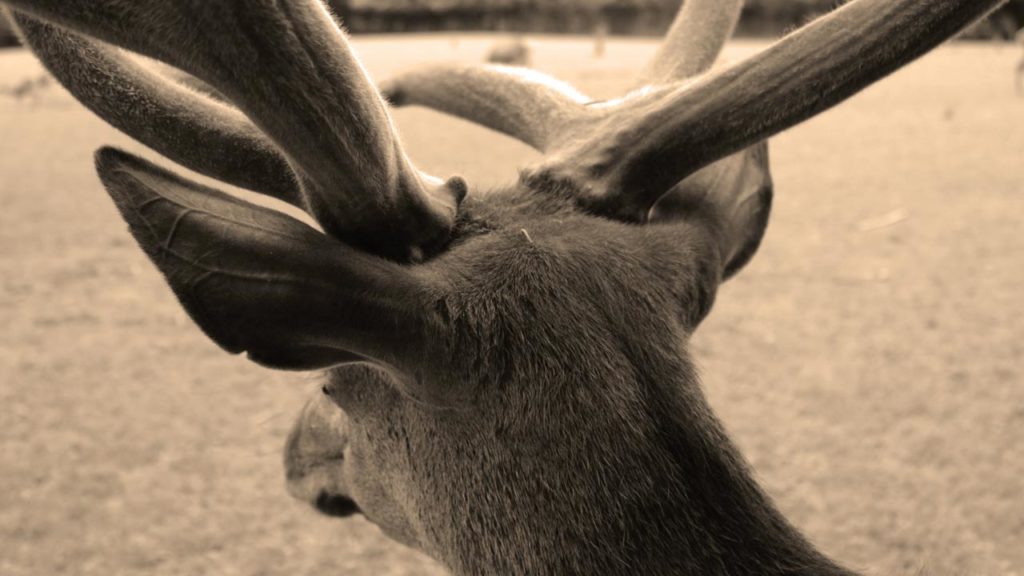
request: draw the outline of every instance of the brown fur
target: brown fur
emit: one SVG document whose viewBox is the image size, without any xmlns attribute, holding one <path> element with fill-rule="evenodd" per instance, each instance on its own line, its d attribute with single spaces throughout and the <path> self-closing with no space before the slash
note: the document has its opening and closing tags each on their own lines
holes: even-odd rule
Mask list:
<svg viewBox="0 0 1024 576">
<path fill-rule="evenodd" d="M 515 188 L 468 202 L 452 249 L 424 267 L 449 280 L 449 289 L 437 296 L 450 326 L 447 339 L 435 341 L 428 356 L 438 361 L 421 375 L 445 390 L 444 401 L 405 397 L 386 373 L 364 367 L 340 367 L 330 371 L 329 398 L 315 398 L 292 434 L 295 439 L 320 426 L 339 405 L 349 417 L 335 427 L 334 442 L 345 439 L 344 458 L 324 464 L 347 472 L 316 488 L 352 497 L 368 517 L 398 539 L 424 550 L 460 574 L 842 574 L 784 521 L 755 483 L 706 403 L 683 343 L 713 302 L 720 268 L 716 225 L 698 211 L 682 222 L 641 227 L 591 217 L 544 191 Z M 285 460 L 292 466 L 306 459 L 294 440 Z"/>
<path fill-rule="evenodd" d="M 345 36 L 322 3 L 315 1 L 250 0 L 244 3 L 197 0 L 95 0 L 91 2 L 67 2 L 60 0 L 3 0 L 16 10 L 159 60 L 190 73 L 224 95 L 281 149 L 302 189 L 303 205 L 334 237 L 399 260 L 435 250 L 450 233 L 462 189 L 417 171 L 402 151 L 384 105 L 367 74 L 350 49 Z M 153 100 L 175 101 L 166 94 L 156 94 Z M 273 70 L 266 74 L 254 74 L 252 70 Z"/>
<path fill-rule="evenodd" d="M 163 77 L 105 45 L 19 13 L 12 18 L 21 31 L 24 43 L 30 47 L 53 75 L 81 101 L 114 126 L 184 166 L 223 181 L 267 194 L 298 206 L 302 205 L 301 192 L 287 161 L 272 142 L 241 113 Z M 69 53 L 76 54 L 76 59 L 64 58 Z"/>
<path fill-rule="evenodd" d="M 733 25 L 739 3 L 690 0 L 649 73 L 658 86 L 609 103 L 583 103 L 569 90 L 531 84 L 503 71 L 462 75 L 467 98 L 439 96 L 430 80 L 406 83 L 407 93 L 549 148 L 546 163 L 504 189 L 462 201 L 467 186 L 457 178 L 442 184 L 410 171 L 378 97 L 339 32 L 326 23 L 319 3 L 287 0 L 249 2 L 243 14 L 230 2 L 1 0 L 34 15 L 179 65 L 235 104 L 282 150 L 299 185 L 305 207 L 324 223 L 327 235 L 279 213 L 204 187 L 128 154 L 104 148 L 97 155 L 98 172 L 130 229 L 199 327 L 224 349 L 278 369 L 328 369 L 324 393 L 309 401 L 289 438 L 285 459 L 290 492 L 331 515 L 362 513 L 396 539 L 430 554 L 459 574 L 849 575 L 818 552 L 780 514 L 756 483 L 708 405 L 686 350 L 686 341 L 712 307 L 718 285 L 753 256 L 767 223 L 772 188 L 764 137 L 849 95 L 926 50 L 999 2 L 861 0 L 746 63 L 692 82 L 683 77 L 709 67 Z M 30 23 L 28 37 L 56 42 L 40 50 L 78 96 L 140 138 L 174 148 L 168 133 L 208 138 L 201 147 L 231 146 L 221 177 L 243 182 L 245 162 L 276 172 L 281 162 L 230 108 L 159 81 L 95 45 Z M 146 116 L 98 100 L 119 95 L 156 110 L 160 126 L 140 127 Z M 470 106 L 473 97 L 509 93 L 516 106 Z M 835 58 L 829 66 L 803 65 L 821 50 Z M 183 163 L 204 166 L 195 151 L 174 150 Z M 246 76 L 253 62 L 263 63 L 275 74 Z M 75 57 L 85 58 L 87 75 L 74 74 Z M 530 109 L 542 109 L 550 123 L 534 121 Z M 421 249 L 421 262 L 395 247 Z M 688 18 L 716 15 L 706 28 Z M 569 128 L 568 138 L 551 136 L 555 128 Z M 196 117 L 187 116 L 188 102 L 201 107 Z M 218 126 L 202 135 L 204 121 Z"/>
</svg>

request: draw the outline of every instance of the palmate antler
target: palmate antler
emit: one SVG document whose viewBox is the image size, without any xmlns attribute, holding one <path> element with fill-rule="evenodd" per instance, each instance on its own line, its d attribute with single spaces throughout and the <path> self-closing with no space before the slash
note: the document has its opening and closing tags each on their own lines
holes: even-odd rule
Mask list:
<svg viewBox="0 0 1024 576">
<path fill-rule="evenodd" d="M 458 179 L 445 182 L 416 170 L 402 150 L 381 99 L 358 60 L 352 54 L 344 34 L 319 1 L 241 2 L 96 0 L 92 2 L 63 2 L 55 0 L 10 0 L 27 41 L 52 72 L 79 98 L 115 126 L 189 167 L 212 176 L 270 194 L 306 208 L 330 234 L 353 245 L 402 260 L 436 249 L 446 241 L 466 186 Z M 194 75 L 225 96 L 243 114 L 144 69 L 113 50 L 78 33 L 155 58 Z M 68 31 L 33 20 L 39 18 L 74 31 Z"/>
</svg>

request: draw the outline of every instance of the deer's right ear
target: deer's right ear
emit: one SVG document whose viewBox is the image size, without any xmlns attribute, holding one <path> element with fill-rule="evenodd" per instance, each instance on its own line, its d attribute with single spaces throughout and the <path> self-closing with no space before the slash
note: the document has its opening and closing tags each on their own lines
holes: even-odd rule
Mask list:
<svg viewBox="0 0 1024 576">
<path fill-rule="evenodd" d="M 711 164 L 682 181 L 656 203 L 651 212 L 651 222 L 686 219 L 701 209 L 719 222 L 723 281 L 732 277 L 750 261 L 760 245 L 767 227 L 773 198 L 773 182 L 769 168 L 767 142 L 761 142 L 745 150 Z"/>
<path fill-rule="evenodd" d="M 98 173 L 139 244 L 159 269 L 188 313 L 209 337 L 230 353 L 246 352 L 257 363 L 280 369 L 316 369 L 347 362 L 370 361 L 411 374 L 425 355 L 425 344 L 438 336 L 439 324 L 428 304 L 430 290 L 407 268 L 349 247 L 284 214 L 258 206 L 189 181 L 129 154 L 105 147 L 96 156 Z"/>
</svg>

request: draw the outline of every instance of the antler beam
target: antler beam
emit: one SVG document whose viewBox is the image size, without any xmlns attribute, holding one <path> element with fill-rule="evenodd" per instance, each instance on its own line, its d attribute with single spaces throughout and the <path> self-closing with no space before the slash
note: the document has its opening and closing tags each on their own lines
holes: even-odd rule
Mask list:
<svg viewBox="0 0 1024 576">
<path fill-rule="evenodd" d="M 319 0 L 273 0 L 209 2 L 202 0 L 95 0 L 91 2 L 68 2 L 57 0 L 3 0 L 27 13 L 176 66 L 208 83 L 234 103 L 283 150 L 302 182 L 305 205 L 329 234 L 374 252 L 402 259 L 430 250 L 446 241 L 466 185 L 458 178 L 446 183 L 415 170 L 401 148 L 384 105 L 367 74 L 350 50 L 344 34 Z"/>
<path fill-rule="evenodd" d="M 14 19 L 26 43 L 45 66 L 77 99 L 110 124 L 167 157 L 193 170 L 223 181 L 272 196 L 297 206 L 303 206 L 302 193 L 287 161 L 273 143 L 235 108 L 180 85 L 147 69 L 116 49 L 20 13 L 15 13 Z M 67 54 L 75 54 L 75 59 L 68 59 Z"/>
<path fill-rule="evenodd" d="M 594 130 L 592 136 L 549 158 L 529 172 L 533 178 L 568 183 L 578 191 L 581 203 L 597 213 L 625 220 L 644 221 L 655 202 L 677 182 L 704 166 L 788 128 L 839 103 L 925 53 L 1004 2 L 1004 0 L 856 0 L 776 43 L 760 54 L 690 84 L 682 85 L 654 104 L 634 110 L 630 117 L 612 116 Z"/>
</svg>

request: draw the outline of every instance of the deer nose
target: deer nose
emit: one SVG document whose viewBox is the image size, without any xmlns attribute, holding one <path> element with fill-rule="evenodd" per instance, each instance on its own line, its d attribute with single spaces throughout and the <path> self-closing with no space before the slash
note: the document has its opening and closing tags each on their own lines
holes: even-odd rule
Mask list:
<svg viewBox="0 0 1024 576">
<path fill-rule="evenodd" d="M 344 478 L 345 452 L 348 442 L 347 428 L 348 422 L 344 414 L 328 397 L 318 394 L 306 404 L 290 433 L 284 451 L 285 474 L 289 492 L 295 498 L 314 505 L 323 512 L 332 515 L 348 515 L 359 509 L 347 494 Z"/>
<path fill-rule="evenodd" d="M 315 508 L 324 515 L 335 517 L 346 517 L 362 512 L 355 501 L 345 496 L 331 494 L 325 491 L 321 491 L 314 503 Z"/>
</svg>

